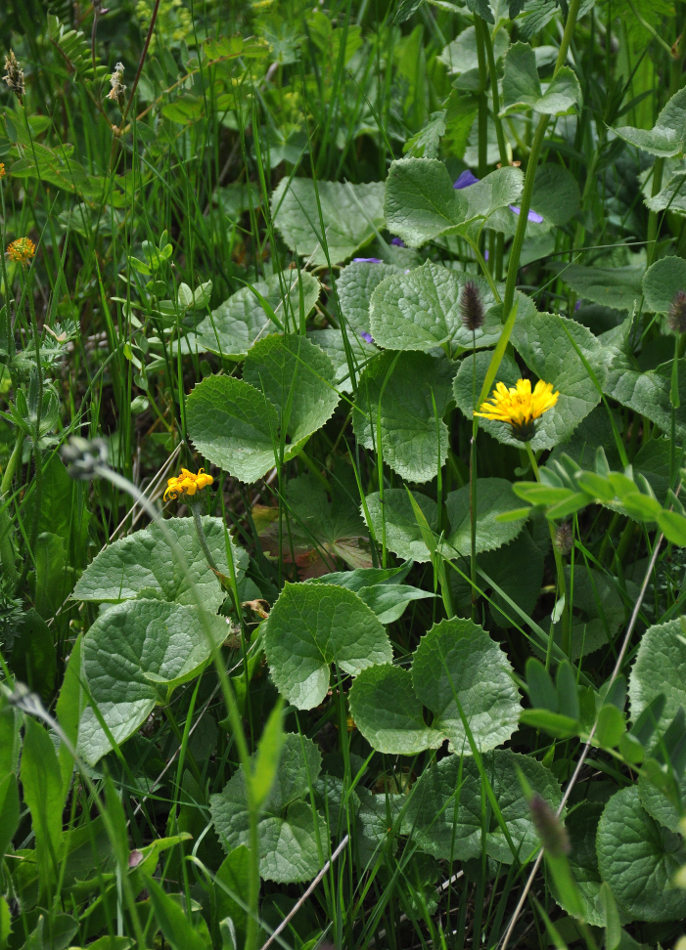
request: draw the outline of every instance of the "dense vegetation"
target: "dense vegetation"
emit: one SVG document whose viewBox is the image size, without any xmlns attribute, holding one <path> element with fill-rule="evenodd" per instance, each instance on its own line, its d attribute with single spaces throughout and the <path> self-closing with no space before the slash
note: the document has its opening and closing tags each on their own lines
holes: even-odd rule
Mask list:
<svg viewBox="0 0 686 950">
<path fill-rule="evenodd" d="M 681 497 L 686 429 L 686 116 L 684 4 L 667 0 L 241 0 L 129 0 L 117 5 L 12 0 L 0 27 L 5 55 L 0 117 L 0 781 L 0 948 L 254 948 L 674 947 L 686 919 L 684 799 L 686 792 L 686 515 Z"/>
</svg>

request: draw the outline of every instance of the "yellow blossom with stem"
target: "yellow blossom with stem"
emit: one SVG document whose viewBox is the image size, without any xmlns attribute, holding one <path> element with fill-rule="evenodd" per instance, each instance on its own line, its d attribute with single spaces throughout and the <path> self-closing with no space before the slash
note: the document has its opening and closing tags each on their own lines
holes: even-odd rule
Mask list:
<svg viewBox="0 0 686 950">
<path fill-rule="evenodd" d="M 535 432 L 535 421 L 558 402 L 559 392 L 553 391 L 553 384 L 539 380 L 532 391 L 530 379 L 519 379 L 514 387 L 508 387 L 499 381 L 489 399 L 484 401 L 474 415 L 488 419 L 507 423 L 511 426 L 513 434 L 518 440 L 529 443 Z"/>
<path fill-rule="evenodd" d="M 183 467 L 180 475 L 168 479 L 168 486 L 164 493 L 163 500 L 171 499 L 175 499 L 182 495 L 194 496 L 197 491 L 213 484 L 214 480 L 212 476 L 204 472 L 202 468 L 195 474 Z"/>
<path fill-rule="evenodd" d="M 26 237 L 21 237 L 11 242 L 8 246 L 6 250 L 7 255 L 10 261 L 17 263 L 25 264 L 29 262 L 34 255 L 36 250 L 36 246 L 30 238 Z"/>
</svg>

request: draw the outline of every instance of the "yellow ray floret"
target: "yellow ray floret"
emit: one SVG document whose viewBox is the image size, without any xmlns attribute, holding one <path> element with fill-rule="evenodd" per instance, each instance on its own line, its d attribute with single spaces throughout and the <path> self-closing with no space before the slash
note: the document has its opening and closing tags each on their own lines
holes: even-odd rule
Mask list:
<svg viewBox="0 0 686 950">
<path fill-rule="evenodd" d="M 168 479 L 168 486 L 164 493 L 163 500 L 175 499 L 180 495 L 186 494 L 192 496 L 198 491 L 209 485 L 212 485 L 214 480 L 212 476 L 205 473 L 202 468 L 198 471 L 197 475 L 186 469 L 182 468 L 180 475 Z"/>
<path fill-rule="evenodd" d="M 488 400 L 484 401 L 474 415 L 488 419 L 507 423 L 511 425 L 514 436 L 522 441 L 529 441 L 533 436 L 535 429 L 534 421 L 557 403 L 559 392 L 553 392 L 553 384 L 538 380 L 532 392 L 530 379 L 519 379 L 514 387 L 508 387 L 502 382 L 497 383 L 495 389 Z"/>
</svg>

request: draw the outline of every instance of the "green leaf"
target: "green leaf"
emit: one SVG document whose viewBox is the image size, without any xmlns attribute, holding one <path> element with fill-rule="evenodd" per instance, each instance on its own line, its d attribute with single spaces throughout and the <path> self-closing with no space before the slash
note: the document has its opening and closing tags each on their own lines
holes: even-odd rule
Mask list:
<svg viewBox="0 0 686 950">
<path fill-rule="evenodd" d="M 680 257 L 668 256 L 653 263 L 645 273 L 643 280 L 643 291 L 645 299 L 646 308 L 657 313 L 667 313 L 677 292 L 686 291 L 686 260 Z"/>
<path fill-rule="evenodd" d="M 378 543 L 382 543 L 392 552 L 402 559 L 423 562 L 430 560 L 431 554 L 425 545 L 422 527 L 418 522 L 405 489 L 386 489 L 382 496 L 377 492 L 366 496 L 365 503 L 369 518 L 369 527 Z M 413 496 L 433 530 L 437 530 L 437 502 L 426 496 L 414 491 Z"/>
<path fill-rule="evenodd" d="M 588 267 L 580 265 L 571 265 L 560 269 L 559 276 L 574 292 L 584 299 L 617 310 L 631 310 L 635 300 L 641 296 L 641 286 L 644 270 L 640 267 Z"/>
<path fill-rule="evenodd" d="M 478 478 L 476 484 L 476 552 L 492 551 L 513 540 L 523 528 L 526 518 L 516 521 L 498 521 L 499 514 L 510 511 L 517 501 L 511 483 L 505 479 L 495 478 Z M 471 548 L 470 487 L 468 484 L 449 494 L 446 500 L 446 510 L 450 526 L 450 531 L 445 542 L 445 549 L 452 557 L 456 553 L 462 556 L 468 555 Z"/>
<path fill-rule="evenodd" d="M 284 738 L 281 762 L 276 778 L 259 817 L 258 828 L 260 859 L 260 874 L 262 878 L 282 883 L 305 881 L 315 876 L 324 861 L 323 851 L 328 854 L 329 833 L 325 820 L 301 799 L 307 799 L 321 769 L 321 753 L 312 741 L 299 735 L 288 734 Z M 237 771 L 222 791 L 210 797 L 210 811 L 215 829 L 225 850 L 230 854 L 237 847 L 249 844 L 249 819 L 243 772 Z"/>
<path fill-rule="evenodd" d="M 388 228 L 403 239 L 409 247 L 417 247 L 444 234 L 459 232 L 467 233 L 472 222 L 487 219 L 498 209 L 507 207 L 520 198 L 523 180 L 521 170 L 510 166 L 496 170 L 477 183 L 463 189 L 455 189 L 444 164 L 434 159 L 409 158 L 392 162 L 386 185 L 385 208 Z"/>
<path fill-rule="evenodd" d="M 686 89 L 682 88 L 674 94 L 661 111 L 652 130 L 643 130 L 632 127 L 617 127 L 612 131 L 628 143 L 656 156 L 666 157 L 682 155 L 686 148 Z"/>
<path fill-rule="evenodd" d="M 398 474 L 410 481 L 425 482 L 434 477 L 445 462 L 448 452 L 448 429 L 442 420 L 450 395 L 450 380 L 451 366 L 447 360 L 420 353 L 388 353 L 381 354 L 368 364 L 359 380 L 358 392 L 353 414 L 353 428 L 357 440 L 368 449 L 378 449 L 379 440 L 384 461 Z"/>
<path fill-rule="evenodd" d="M 451 748 L 464 756 L 471 753 L 460 711 L 466 720 L 478 749 L 482 751 L 491 749 L 508 740 L 517 727 L 520 710 L 519 692 L 514 682 L 512 667 L 499 645 L 492 640 L 483 628 L 467 619 L 456 618 L 439 622 L 421 640 L 413 658 L 412 677 L 416 696 L 433 714 L 432 728 L 449 739 Z"/>
<path fill-rule="evenodd" d="M 511 112 L 520 111 L 522 107 L 530 108 L 539 114 L 558 115 L 569 114 L 581 99 L 581 90 L 575 74 L 569 67 L 562 66 L 548 85 L 542 89 L 538 76 L 534 51 L 528 44 L 517 42 L 510 47 L 505 58 L 503 82 L 503 95 L 505 108 L 501 114 L 506 115 Z"/>
<path fill-rule="evenodd" d="M 678 619 L 650 626 L 643 635 L 629 678 L 629 695 L 631 718 L 635 724 L 642 712 L 663 693 L 665 700 L 664 707 L 657 717 L 657 731 L 664 731 L 681 707 L 686 708 L 686 682 L 682 674 L 686 666 L 686 648 L 681 625 Z"/>
<path fill-rule="evenodd" d="M 25 730 L 20 773 L 24 800 L 31 814 L 31 826 L 35 836 L 36 854 L 39 870 L 40 891 L 49 893 L 58 874 L 62 848 L 62 811 L 64 803 L 61 774 L 53 743 L 45 728 L 30 716 L 26 716 L 24 726 Z"/>
<path fill-rule="evenodd" d="M 238 359 L 244 358 L 255 343 L 263 337 L 289 326 L 295 328 L 310 314 L 319 297 L 320 285 L 316 278 L 305 271 L 288 270 L 278 274 L 273 274 L 251 286 L 243 287 L 221 304 L 207 317 L 198 324 L 195 336 L 189 336 L 188 347 L 193 351 L 208 351 L 220 354 L 225 358 Z"/>
<path fill-rule="evenodd" d="M 166 893 L 152 875 L 146 875 L 145 879 L 155 920 L 166 939 L 174 950 L 206 950 L 207 945 L 199 931 L 194 928 L 188 916 L 188 910 L 170 895 Z"/>
<path fill-rule="evenodd" d="M 328 421 L 341 397 L 332 386 L 333 368 L 328 357 L 305 337 L 298 335 L 274 335 L 260 341 L 252 347 L 245 362 L 243 376 L 245 382 L 262 391 L 269 402 L 278 408 L 282 431 L 291 442 L 286 457 L 293 455 L 301 444 Z"/>
<path fill-rule="evenodd" d="M 519 773 L 523 774 L 531 789 L 543 797 L 555 810 L 561 801 L 560 787 L 551 773 L 535 759 L 506 750 L 495 750 L 482 756 L 483 779 L 479 771 L 479 765 L 473 758 L 447 757 L 425 770 L 413 788 L 403 820 L 403 832 L 412 835 L 413 842 L 421 849 L 440 859 L 463 861 L 481 855 L 483 846 L 489 857 L 510 865 L 517 855 L 522 862 L 539 848 L 539 840 L 531 815 L 529 804 L 520 782 Z M 485 781 L 490 784 L 505 826 L 505 832 L 496 817 L 484 806 Z"/>
<path fill-rule="evenodd" d="M 671 390 L 672 363 L 663 364 L 656 369 L 643 372 L 622 366 L 618 360 L 618 365 L 612 368 L 604 387 L 606 392 L 623 405 L 645 416 L 657 425 L 664 432 L 670 436 L 673 413 L 670 396 Z M 679 359 L 678 364 L 678 372 L 679 382 L 678 393 L 681 405 L 686 405 L 686 359 Z M 683 418 L 683 413 L 676 412 L 675 417 L 675 430 L 677 437 L 681 442 L 686 441 L 686 422 Z"/>
<path fill-rule="evenodd" d="M 276 407 L 259 390 L 242 380 L 224 376 L 209 376 L 196 385 L 187 400 L 187 420 L 189 435 L 198 450 L 209 460 L 244 482 L 255 482 L 274 466 L 278 448 L 278 413 Z"/>
<path fill-rule="evenodd" d="M 363 670 L 353 684 L 349 693 L 350 711 L 357 727 L 373 748 L 384 753 L 396 755 L 412 755 L 429 748 L 436 748 L 444 742 L 444 735 L 425 724 L 422 704 L 415 693 L 410 672 L 390 665 L 379 665 Z"/>
<path fill-rule="evenodd" d="M 330 664 L 335 664 L 344 672 L 355 676 L 366 667 L 389 662 L 392 658 L 392 649 L 384 628 L 375 615 L 353 591 L 333 585 L 287 583 L 272 610 L 264 628 L 265 650 L 272 678 L 282 695 L 299 708 L 312 708 L 323 701 L 329 688 Z"/>
<path fill-rule="evenodd" d="M 272 216 L 288 247 L 294 252 L 306 258 L 307 264 L 314 266 L 341 263 L 367 242 L 384 227 L 383 201 L 384 185 L 381 181 L 364 184 L 318 181 L 302 178 L 283 178 L 272 195 L 271 204 Z"/>
<path fill-rule="evenodd" d="M 11 842 L 19 823 L 20 816 L 17 777 L 13 772 L 9 772 L 0 777 L 0 856 L 4 856 L 8 851 Z M 4 946 L 0 940 L 0 947 Z"/>
<path fill-rule="evenodd" d="M 536 421 L 536 433 L 531 442 L 533 449 L 549 448 L 569 438 L 574 430 L 600 401 L 601 395 L 590 377 L 584 359 L 601 384 L 606 374 L 609 355 L 606 347 L 585 327 L 572 320 L 556 315 L 534 312 L 518 318 L 512 334 L 511 342 L 531 371 L 539 378 L 551 383 L 560 394 L 557 404 Z M 507 442 L 508 438 L 500 434 L 498 440 Z M 509 428 L 501 424 L 501 429 Z"/>
<path fill-rule="evenodd" d="M 378 346 L 394 350 L 416 350 L 429 351 L 439 345 L 447 343 L 454 347 L 471 348 L 495 345 L 502 331 L 499 312 L 492 311 L 483 326 L 475 331 L 473 343 L 472 332 L 464 326 L 461 315 L 460 294 L 466 280 L 447 268 L 427 260 L 424 265 L 407 273 L 390 275 L 377 286 L 371 298 L 370 319 L 371 333 Z M 496 303 L 486 283 L 471 279 L 478 287 L 485 310 Z"/>
<path fill-rule="evenodd" d="M 370 303 L 372 295 L 377 286 L 387 277 L 397 276 L 403 272 L 394 265 L 361 261 L 355 261 L 342 269 L 337 279 L 336 284 L 341 313 L 351 330 L 359 335 L 363 332 L 370 332 Z"/>
<path fill-rule="evenodd" d="M 149 599 L 154 597 L 173 603 L 196 605 L 200 600 L 207 610 L 217 610 L 226 596 L 213 570 L 208 564 L 199 539 L 195 518 L 166 519 L 162 526 L 154 523 L 109 545 L 100 552 L 82 574 L 72 594 L 73 599 L 88 601 L 108 601 L 116 603 L 142 597 Z M 232 575 L 226 551 L 229 544 L 234 565 L 239 578 L 247 566 L 248 554 L 231 539 L 223 519 L 203 516 L 201 520 L 206 543 L 220 572 L 227 576 Z M 185 561 L 185 572 L 175 559 L 165 537 L 169 533 Z"/>
<path fill-rule="evenodd" d="M 284 741 L 283 722 L 283 701 L 279 699 L 269 715 L 258 744 L 254 759 L 254 766 L 250 776 L 250 781 L 252 788 L 252 800 L 255 808 L 259 810 L 269 793 L 273 784 L 280 761 Z"/>
<path fill-rule="evenodd" d="M 209 661 L 211 649 L 220 645 L 228 634 L 225 619 L 208 613 L 200 613 L 198 608 L 154 600 L 137 599 L 116 605 L 97 618 L 82 642 L 83 671 L 92 700 L 116 742 L 121 743 L 136 731 L 159 702 L 166 701 L 170 689 L 195 677 Z M 87 762 L 92 765 L 111 750 L 111 743 L 90 705 L 83 712 L 79 725 L 78 748 Z"/>
<path fill-rule="evenodd" d="M 633 919 L 653 922 L 682 920 L 686 914 L 686 893 L 674 888 L 671 882 L 675 873 L 686 860 L 686 856 L 681 837 L 660 826 L 648 814 L 641 805 L 638 789 L 634 786 L 617 791 L 608 802 L 599 821 L 597 840 L 598 865 L 602 878 L 610 887 L 619 905 L 627 910 Z"/>
<path fill-rule="evenodd" d="M 539 165 L 536 170 L 532 203 L 532 207 L 549 222 L 557 227 L 563 226 L 573 218 L 580 208 L 580 193 L 579 186 L 574 176 L 561 165 L 548 163 Z"/>
</svg>

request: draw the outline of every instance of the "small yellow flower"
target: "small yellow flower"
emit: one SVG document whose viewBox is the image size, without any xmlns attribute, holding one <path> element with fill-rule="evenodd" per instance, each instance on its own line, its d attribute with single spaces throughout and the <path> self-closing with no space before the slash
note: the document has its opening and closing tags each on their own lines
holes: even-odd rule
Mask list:
<svg viewBox="0 0 686 950">
<path fill-rule="evenodd" d="M 538 380 L 532 393 L 530 379 L 519 379 L 515 386 L 508 388 L 503 382 L 498 382 L 489 400 L 485 401 L 474 414 L 487 419 L 510 423 L 514 437 L 525 442 L 530 441 L 535 431 L 535 420 L 557 403 L 559 392 L 553 392 L 553 384 Z"/>
<path fill-rule="evenodd" d="M 30 238 L 26 237 L 22 237 L 15 240 L 10 243 L 6 250 L 7 255 L 10 261 L 23 264 L 27 263 L 34 255 L 36 250 L 36 246 Z"/>
<path fill-rule="evenodd" d="M 6 176 L 6 172 L 4 163 L 0 162 L 0 179 L 4 178 Z"/>
<path fill-rule="evenodd" d="M 168 486 L 164 493 L 163 499 L 165 502 L 168 498 L 175 499 L 180 495 L 186 494 L 192 496 L 198 491 L 209 485 L 212 485 L 214 480 L 212 476 L 205 473 L 202 468 L 198 471 L 197 475 L 182 467 L 180 475 L 168 479 Z"/>
</svg>

